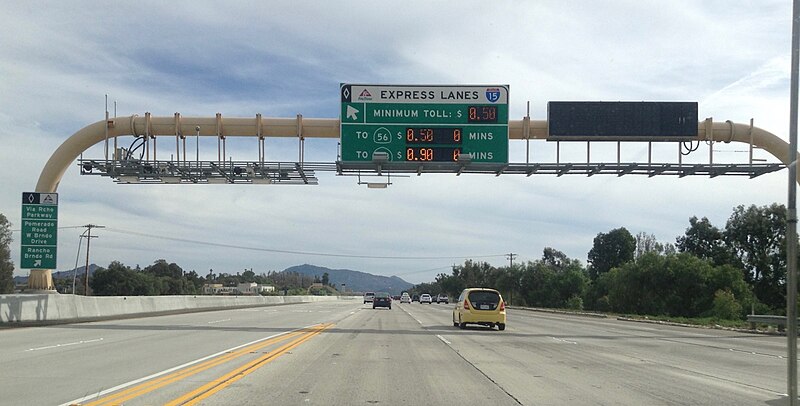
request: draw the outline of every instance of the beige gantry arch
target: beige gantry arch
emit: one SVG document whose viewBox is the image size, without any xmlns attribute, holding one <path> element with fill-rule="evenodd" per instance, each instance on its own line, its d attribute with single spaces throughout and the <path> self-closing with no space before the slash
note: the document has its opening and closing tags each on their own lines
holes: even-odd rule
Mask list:
<svg viewBox="0 0 800 406">
<path fill-rule="evenodd" d="M 262 118 L 260 114 L 252 118 L 224 118 L 219 114 L 214 117 L 182 117 L 177 113 L 172 117 L 153 117 L 148 114 L 141 116 L 118 117 L 99 121 L 83 128 L 67 139 L 52 155 L 41 172 L 35 191 L 41 193 L 56 193 L 60 181 L 68 168 L 84 151 L 99 143 L 115 137 L 128 135 L 154 137 L 163 136 L 266 137 L 340 138 L 340 119 L 320 118 L 303 118 L 300 114 L 295 118 Z M 788 167 L 789 145 L 774 134 L 748 124 L 738 124 L 730 121 L 713 123 L 710 119 L 699 123 L 697 141 L 734 142 L 747 143 L 767 151 Z M 509 120 L 509 138 L 518 140 L 533 139 L 547 139 L 547 120 Z M 29 274 L 28 289 L 53 291 L 51 270 L 33 269 Z M 800 181 L 800 168 L 798 168 L 798 178 Z"/>
</svg>

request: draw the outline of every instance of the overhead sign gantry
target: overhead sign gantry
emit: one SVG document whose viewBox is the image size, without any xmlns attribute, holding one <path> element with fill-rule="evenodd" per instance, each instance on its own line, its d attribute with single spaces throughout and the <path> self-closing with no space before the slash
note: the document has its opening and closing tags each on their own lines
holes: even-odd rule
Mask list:
<svg viewBox="0 0 800 406">
<path fill-rule="evenodd" d="M 341 106 L 341 162 L 369 162 L 378 157 L 394 162 L 425 162 L 455 163 L 467 155 L 472 162 L 508 163 L 508 129 L 509 117 L 507 85 L 431 86 L 340 84 Z"/>
</svg>

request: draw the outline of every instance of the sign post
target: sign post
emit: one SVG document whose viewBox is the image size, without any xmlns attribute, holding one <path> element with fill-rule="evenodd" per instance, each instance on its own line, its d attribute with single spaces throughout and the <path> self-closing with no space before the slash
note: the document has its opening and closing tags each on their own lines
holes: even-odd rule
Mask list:
<svg viewBox="0 0 800 406">
<path fill-rule="evenodd" d="M 457 162 L 460 156 L 469 154 L 471 162 L 508 163 L 508 85 L 461 86 L 373 85 L 341 84 L 340 88 L 341 104 L 341 160 L 345 162 L 370 162 L 376 157 L 394 162 Z"/>
<path fill-rule="evenodd" d="M 22 195 L 21 259 L 19 268 L 28 269 L 55 269 L 57 262 L 57 233 L 58 211 L 58 193 L 33 193 L 27 192 Z"/>
</svg>

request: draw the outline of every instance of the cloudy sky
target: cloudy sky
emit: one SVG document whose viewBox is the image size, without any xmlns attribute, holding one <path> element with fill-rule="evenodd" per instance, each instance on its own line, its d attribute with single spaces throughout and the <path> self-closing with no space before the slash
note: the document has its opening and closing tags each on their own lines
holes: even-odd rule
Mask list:
<svg viewBox="0 0 800 406">
<path fill-rule="evenodd" d="M 19 230 L 21 192 L 33 191 L 43 166 L 55 149 L 74 132 L 103 118 L 105 95 L 117 103 L 117 115 L 195 116 L 254 117 L 339 117 L 338 83 L 415 84 L 509 84 L 511 120 L 521 119 L 530 100 L 532 119 L 545 119 L 548 100 L 698 101 L 700 118 L 749 122 L 788 140 L 791 21 L 790 0 L 734 1 L 409 1 L 401 2 L 366 1 L 284 2 L 10 2 L 0 15 L 0 179 L 0 209 Z M 91 261 L 105 267 L 113 260 L 144 267 L 161 258 L 199 273 L 279 270 L 303 263 L 399 276 L 413 283 L 424 282 L 469 258 L 506 265 L 505 253 L 518 253 L 517 261 L 535 260 L 550 246 L 584 262 L 595 235 L 619 227 L 655 235 L 661 242 L 672 242 L 686 230 L 690 216 L 706 217 L 722 228 L 736 205 L 786 203 L 786 170 L 752 179 L 740 177 L 549 176 L 426 175 L 395 179 L 387 190 L 368 190 L 354 178 L 318 172 L 319 186 L 253 185 L 117 185 L 107 178 L 80 175 L 76 164 L 60 183 L 58 269 L 74 268 L 83 224 L 106 225 L 92 242 Z M 334 162 L 337 155 L 336 140 L 308 139 L 305 161 Z M 297 140 L 266 140 L 268 161 L 297 161 Z M 748 144 L 714 144 L 714 162 L 747 162 Z M 228 141 L 228 156 L 234 160 L 258 160 L 257 141 L 243 138 Z M 555 143 L 531 141 L 532 162 L 555 162 Z M 624 143 L 622 161 L 647 162 L 646 143 Z M 677 143 L 655 145 L 654 162 L 677 163 Z M 585 144 L 562 144 L 561 161 L 584 162 Z M 615 148 L 599 145 L 592 148 L 592 162 L 616 162 Z M 525 162 L 525 142 L 510 141 L 510 161 Z M 708 145 L 703 145 L 683 162 L 708 163 Z M 201 144 L 201 159 L 216 159 L 216 141 Z M 19 265 L 19 232 L 15 232 L 11 258 Z M 94 146 L 84 157 L 102 158 L 104 149 Z M 776 161 L 762 150 L 755 157 Z M 134 138 L 121 137 L 120 145 L 128 145 Z"/>
</svg>

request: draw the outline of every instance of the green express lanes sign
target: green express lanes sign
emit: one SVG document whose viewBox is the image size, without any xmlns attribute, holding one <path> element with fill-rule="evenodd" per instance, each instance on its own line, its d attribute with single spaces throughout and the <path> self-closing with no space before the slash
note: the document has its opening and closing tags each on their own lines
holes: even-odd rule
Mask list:
<svg viewBox="0 0 800 406">
<path fill-rule="evenodd" d="M 371 161 L 374 152 L 386 152 L 394 162 L 456 162 L 459 154 L 471 154 L 473 162 L 508 163 L 508 85 L 462 86 L 407 86 L 342 84 L 341 89 L 341 137 L 342 161 Z"/>
<path fill-rule="evenodd" d="M 56 269 L 57 255 L 57 231 L 58 209 L 58 195 L 54 193 L 29 193 L 25 192 L 22 199 L 21 256 L 20 269 Z"/>
</svg>

